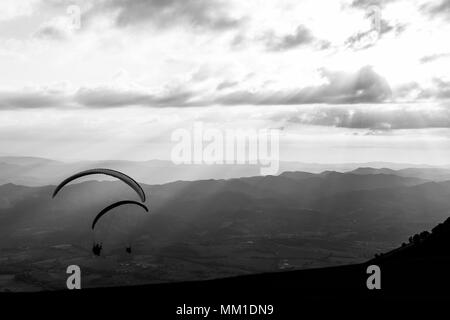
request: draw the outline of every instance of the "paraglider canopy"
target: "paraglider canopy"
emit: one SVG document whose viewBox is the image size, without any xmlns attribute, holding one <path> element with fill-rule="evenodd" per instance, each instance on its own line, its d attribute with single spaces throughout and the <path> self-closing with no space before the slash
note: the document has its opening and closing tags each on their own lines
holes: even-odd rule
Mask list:
<svg viewBox="0 0 450 320">
<path fill-rule="evenodd" d="M 92 225 L 92 229 L 94 229 L 99 219 L 110 211 L 115 208 L 123 205 L 130 204 L 137 205 L 141 207 L 147 212 L 148 212 L 148 208 L 144 205 L 138 202 L 130 200 L 123 200 L 125 201 L 120 201 L 112 204 L 100 211 L 94 219 Z"/>
<path fill-rule="evenodd" d="M 140 198 L 142 202 L 145 202 L 146 198 L 145 194 L 141 186 L 133 179 L 127 175 L 118 171 L 109 169 L 97 168 L 99 169 L 93 169 L 82 171 L 71 176 L 66 179 L 59 184 L 55 189 L 52 197 L 54 198 L 58 193 L 64 186 L 72 181 L 85 176 L 96 174 L 101 174 L 111 176 L 116 178 L 122 181 L 128 185 L 137 193 Z"/>
</svg>

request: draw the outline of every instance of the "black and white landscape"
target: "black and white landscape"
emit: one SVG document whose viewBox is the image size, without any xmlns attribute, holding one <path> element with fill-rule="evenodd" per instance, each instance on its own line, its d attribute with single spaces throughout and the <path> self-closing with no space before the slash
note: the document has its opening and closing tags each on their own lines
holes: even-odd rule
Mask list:
<svg viewBox="0 0 450 320">
<path fill-rule="evenodd" d="M 104 290 L 142 285 L 145 295 L 153 288 L 183 288 L 185 281 L 211 289 L 224 283 L 255 288 L 270 282 L 289 289 L 301 279 L 305 285 L 358 283 L 361 266 L 371 263 L 388 266 L 387 286 L 400 287 L 415 272 L 418 283 L 432 273 L 436 280 L 450 262 L 448 238 L 450 205 L 450 0 L 397 0 L 269 0 L 100 0 L 2 0 L 0 4 L 0 292 L 35 292 L 67 290 L 67 266 L 81 267 L 83 289 Z M 136 180 L 146 196 L 139 196 L 122 181 L 106 175 L 86 176 L 66 185 L 54 195 L 56 186 L 74 173 L 95 168 L 117 170 Z M 131 206 L 117 208 L 93 224 L 96 215 L 107 206 L 127 199 L 149 209 L 148 213 Z M 407 277 L 399 274 L 414 265 Z M 364 288 L 367 275 L 363 272 L 360 280 Z M 94 250 L 101 243 L 101 253 Z"/>
<path fill-rule="evenodd" d="M 333 266 L 365 262 L 408 241 L 408 237 L 425 230 L 430 230 L 450 215 L 450 194 L 449 169 L 435 167 L 397 169 L 362 167 L 348 172 L 326 171 L 319 173 L 287 171 L 275 176 L 257 176 L 227 179 L 170 182 L 163 184 L 142 184 L 148 198 L 151 214 L 134 232 L 134 256 L 128 257 L 120 243 L 105 243 L 105 257 L 93 257 L 91 251 L 92 241 L 91 220 L 105 205 L 124 198 L 137 199 L 133 191 L 119 181 L 87 181 L 67 186 L 56 199 L 50 198 L 55 185 L 29 186 L 7 183 L 0 187 L 0 216 L 2 289 L 14 290 L 64 289 L 66 274 L 60 271 L 70 264 L 79 265 L 87 276 L 82 280 L 85 287 L 109 286 L 207 279 L 248 274 Z M 15 158 L 14 162 L 37 166 L 54 162 L 46 159 Z M 129 170 L 145 170 L 145 163 L 127 163 Z M 74 168 L 72 164 L 58 163 L 60 167 Z M 10 158 L 0 158 L 5 165 Z"/>
</svg>

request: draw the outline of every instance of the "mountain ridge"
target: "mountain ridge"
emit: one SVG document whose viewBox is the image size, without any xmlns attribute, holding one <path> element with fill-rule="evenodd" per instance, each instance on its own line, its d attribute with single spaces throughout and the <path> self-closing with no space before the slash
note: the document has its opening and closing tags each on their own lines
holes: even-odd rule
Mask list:
<svg viewBox="0 0 450 320">
<path fill-rule="evenodd" d="M 160 184 L 180 180 L 193 181 L 203 179 L 226 179 L 256 176 L 260 174 L 260 169 L 258 165 L 174 165 L 171 161 L 161 160 L 130 161 L 122 160 L 62 161 L 34 157 L 0 157 L 0 184 L 11 182 L 23 185 L 35 186 L 55 184 L 75 172 L 96 167 L 105 167 L 126 172 L 137 180 L 149 184 Z M 376 168 L 390 165 L 392 170 L 404 169 L 413 167 L 432 168 L 438 170 L 445 170 L 445 166 L 436 166 L 393 163 L 358 163 L 336 164 L 322 164 L 281 161 L 279 173 L 294 171 L 303 171 L 317 174 L 327 170 L 345 172 L 356 170 L 360 167 L 371 166 Z M 433 179 L 438 178 L 440 174 L 434 173 Z M 450 180 L 450 174 L 448 170 L 446 174 Z M 420 178 L 427 179 L 427 175 Z M 433 171 L 429 171 L 430 176 Z"/>
</svg>

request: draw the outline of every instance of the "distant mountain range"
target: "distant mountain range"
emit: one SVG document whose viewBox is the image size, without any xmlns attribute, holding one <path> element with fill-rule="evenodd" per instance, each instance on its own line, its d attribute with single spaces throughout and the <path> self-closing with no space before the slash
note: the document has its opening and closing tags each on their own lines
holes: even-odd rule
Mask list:
<svg viewBox="0 0 450 320">
<path fill-rule="evenodd" d="M 134 232 L 134 264 L 126 266 L 131 279 L 112 276 L 124 267 L 121 263 L 123 247 L 105 243 L 105 255 L 115 259 L 110 270 L 103 266 L 91 270 L 92 280 L 87 281 L 88 286 L 117 285 L 146 282 L 206 279 L 235 275 L 350 264 L 367 261 L 376 254 L 392 250 L 411 235 L 431 228 L 450 216 L 450 181 L 445 181 L 446 168 L 392 169 L 360 167 L 348 172 L 324 171 L 320 173 L 297 171 L 286 171 L 277 176 L 255 176 L 227 179 L 212 179 L 193 181 L 178 181 L 162 184 L 141 184 L 147 195 L 150 214 L 144 213 Z M 54 185 L 29 186 L 7 183 L 0 186 L 0 253 L 0 273 L 21 275 L 6 287 L 17 288 L 32 284 L 33 288 L 58 288 L 61 266 L 76 260 L 78 264 L 91 269 L 94 262 L 90 252 L 94 236 L 90 228 L 93 217 L 107 205 L 120 200 L 137 198 L 135 192 L 119 181 L 83 181 L 67 186 L 52 200 Z M 8 163 L 9 167 L 61 168 L 60 175 L 68 169 L 67 165 L 49 160 L 21 158 L 16 164 Z M 118 168 L 109 163 L 96 164 L 96 166 Z M 126 211 L 117 210 L 119 215 Z M 131 167 L 137 170 L 133 162 Z"/>
<path fill-rule="evenodd" d="M 176 165 L 169 161 L 153 160 L 139 162 L 118 160 L 92 161 L 79 161 L 65 162 L 33 157 L 5 157 L 0 157 L 0 184 L 11 183 L 28 186 L 39 186 L 55 184 L 71 174 L 78 171 L 90 168 L 104 167 L 126 172 L 140 182 L 148 184 L 160 184 L 182 180 L 189 181 L 209 179 L 226 179 L 256 176 L 261 172 L 258 165 Z M 321 164 L 294 162 L 281 162 L 279 172 L 294 171 L 304 171 L 312 173 L 320 173 L 326 170 L 340 172 L 346 172 L 355 170 L 354 174 L 370 174 L 383 173 L 442 181 L 450 179 L 450 167 L 436 167 L 425 165 L 419 165 L 381 162 L 334 164 Z M 374 172 L 369 172 L 369 166 Z"/>
<path fill-rule="evenodd" d="M 149 205 L 153 214 L 148 226 L 149 234 L 164 233 L 164 237 L 187 235 L 209 235 L 214 237 L 236 235 L 245 236 L 271 234 L 311 232 L 329 232 L 333 234 L 345 233 L 347 237 L 358 239 L 392 239 L 393 244 L 409 234 L 431 226 L 450 214 L 450 182 L 436 182 L 414 177 L 406 177 L 384 173 L 376 174 L 376 169 L 359 169 L 354 173 L 324 172 L 320 174 L 301 172 L 285 172 L 278 176 L 261 176 L 222 180 L 179 181 L 160 185 L 142 185 L 149 197 Z M 94 214 L 107 204 L 118 200 L 137 197 L 132 190 L 120 182 L 106 181 L 88 181 L 67 186 L 56 199 L 50 199 L 54 186 L 32 187 L 21 186 L 11 183 L 0 186 L 0 228 L 3 236 L 29 228 L 37 230 L 44 229 L 63 230 L 65 234 L 71 233 L 78 234 L 89 231 L 88 225 Z M 362 174 L 363 170 L 374 174 Z"/>
<path fill-rule="evenodd" d="M 381 168 L 379 169 L 366 167 L 362 167 L 349 172 L 355 174 L 359 174 L 363 175 L 372 174 L 387 174 L 405 177 L 413 177 L 430 180 L 437 181 L 443 181 L 450 180 L 450 169 L 442 168 L 415 168 L 413 167 L 396 170 L 394 170 L 387 168 Z"/>
</svg>

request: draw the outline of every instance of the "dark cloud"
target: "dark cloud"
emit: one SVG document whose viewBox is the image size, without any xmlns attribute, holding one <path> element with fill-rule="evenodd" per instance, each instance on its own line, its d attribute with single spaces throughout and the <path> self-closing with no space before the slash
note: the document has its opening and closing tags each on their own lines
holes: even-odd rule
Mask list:
<svg viewBox="0 0 450 320">
<path fill-rule="evenodd" d="M 356 129 L 367 129 L 381 131 L 404 129 L 446 128 L 450 128 L 450 110 L 447 108 L 435 108 L 431 109 L 423 108 L 402 107 L 392 108 L 362 107 L 358 108 L 346 107 L 318 107 L 303 111 L 299 111 L 298 114 L 287 119 L 287 122 L 311 125 L 331 126 Z"/>
<path fill-rule="evenodd" d="M 151 106 L 155 107 L 178 106 L 199 106 L 216 104 L 221 105 L 243 105 L 247 104 L 258 105 L 279 105 L 325 103 L 337 104 L 372 103 L 384 102 L 391 97 L 391 90 L 386 80 L 376 73 L 371 67 L 367 66 L 355 73 L 335 72 L 326 70 L 322 71 L 326 84 L 313 87 L 308 87 L 292 91 L 268 91 L 252 92 L 235 90 L 231 92 L 203 99 L 197 97 L 195 93 L 180 89 L 172 90 L 162 95 L 157 96 L 150 94 L 97 88 L 93 89 L 80 89 L 75 96 L 75 102 L 80 105 L 93 108 L 108 107 L 117 107 L 131 105 Z M 226 88 L 235 88 L 238 84 L 234 82 L 223 82 L 216 87 L 219 92 Z"/>
<path fill-rule="evenodd" d="M 355 0 L 349 5 L 354 8 L 366 10 L 370 7 L 372 6 L 376 6 L 380 8 L 382 8 L 388 4 L 394 2 L 398 0 Z"/>
<path fill-rule="evenodd" d="M 280 35 L 271 30 L 267 31 L 260 36 L 256 37 L 250 37 L 243 32 L 240 32 L 235 35 L 230 44 L 232 49 L 241 49 L 250 44 L 258 43 L 263 45 L 267 51 L 280 52 L 306 46 L 312 47 L 313 49 L 320 50 L 328 49 L 331 45 L 329 41 L 316 38 L 310 29 L 303 25 L 300 25 L 291 33 Z"/>
<path fill-rule="evenodd" d="M 395 98 L 410 98 L 410 100 L 422 100 L 426 99 L 431 100 L 443 100 L 450 99 L 450 81 L 446 81 L 438 78 L 433 78 L 431 86 L 424 87 L 415 82 L 411 82 L 400 86 L 395 88 Z"/>
<path fill-rule="evenodd" d="M 196 27 L 214 30 L 222 30 L 234 28 L 241 24 L 243 20 L 229 16 L 228 7 L 225 1 L 219 0 L 106 0 L 95 5 L 88 15 L 93 16 L 107 12 L 116 13 L 116 24 L 121 27 L 151 23 L 159 27 L 165 28 L 169 28 L 181 23 L 190 25 Z"/>
<path fill-rule="evenodd" d="M 44 108 L 48 108 L 62 106 L 68 103 L 67 97 L 61 93 L 57 92 L 45 91 L 39 91 L 11 92 L 0 92 L 0 110 L 17 109 Z"/>
<path fill-rule="evenodd" d="M 375 34 L 376 30 L 371 30 L 369 31 L 359 32 L 355 34 L 348 38 L 345 42 L 346 47 L 359 50 L 366 49 L 373 47 L 378 39 L 379 35 Z"/>
<path fill-rule="evenodd" d="M 192 93 L 182 90 L 173 90 L 161 95 L 155 95 L 130 91 L 119 91 L 106 88 L 85 89 L 85 88 L 78 90 L 74 97 L 74 101 L 79 105 L 92 108 L 106 108 L 130 106 L 136 105 L 137 106 L 163 107 L 178 106 L 185 106 L 190 105 L 189 100 L 193 97 Z"/>
<path fill-rule="evenodd" d="M 83 88 L 78 90 L 74 97 L 75 101 L 79 104 L 84 106 L 96 108 L 107 107 L 117 107 L 129 105 L 138 105 L 147 104 L 154 100 L 152 96 L 140 93 L 131 92 L 125 91 L 118 91 L 110 89 L 105 89 L 99 88 L 91 89 Z"/>
<path fill-rule="evenodd" d="M 442 53 L 438 54 L 434 54 L 425 56 L 420 59 L 420 62 L 423 64 L 433 62 L 437 60 L 445 58 L 449 58 L 450 57 L 450 53 Z"/>
<path fill-rule="evenodd" d="M 267 33 L 263 38 L 263 40 L 268 50 L 275 51 L 282 51 L 292 49 L 304 45 L 313 43 L 315 40 L 315 38 L 310 30 L 304 26 L 300 24 L 297 28 L 293 34 L 286 35 L 281 37 L 278 37 L 271 32 Z"/>
<path fill-rule="evenodd" d="M 237 83 L 239 82 L 229 81 L 226 81 L 222 82 L 218 85 L 216 89 L 220 91 L 221 90 L 222 90 L 234 87 L 239 84 Z"/>
<path fill-rule="evenodd" d="M 39 28 L 37 32 L 34 33 L 33 37 L 39 39 L 46 40 L 50 40 L 61 41 L 66 39 L 67 35 L 65 31 L 61 29 L 56 26 L 49 25 L 45 25 L 40 28 Z"/>
<path fill-rule="evenodd" d="M 396 36 L 402 33 L 406 28 L 406 24 L 391 24 L 388 20 L 380 19 L 380 31 L 374 29 L 372 30 L 361 31 L 351 36 L 346 40 L 345 45 L 350 48 L 359 50 L 366 49 L 374 46 L 378 40 L 384 36 L 389 33 L 394 32 Z"/>
<path fill-rule="evenodd" d="M 191 74 L 191 81 L 194 82 L 202 82 L 207 80 L 211 78 L 218 71 L 216 68 L 212 67 L 209 65 L 202 65 L 198 70 Z"/>
<path fill-rule="evenodd" d="M 393 89 L 393 96 L 394 100 L 398 99 L 402 99 L 402 100 L 406 99 L 411 100 L 418 99 L 422 92 L 422 88 L 421 87 L 417 82 L 411 81 L 412 82 L 402 84 L 394 88 Z"/>
<path fill-rule="evenodd" d="M 234 92 L 217 99 L 217 103 L 228 105 L 246 104 L 275 105 L 280 105 L 322 103 L 340 104 L 341 103 L 377 103 L 382 102 L 390 98 L 391 94 L 391 90 L 386 80 L 375 72 L 371 67 L 367 66 L 353 74 L 323 70 L 323 74 L 327 81 L 325 85 L 304 88 L 292 91 L 255 92 L 241 91 Z"/>
<path fill-rule="evenodd" d="M 224 81 L 217 86 L 214 94 L 191 91 L 184 86 L 175 87 L 170 89 L 166 88 L 163 92 L 157 94 L 143 91 L 121 90 L 108 87 L 86 88 L 81 88 L 73 94 L 69 94 L 62 91 L 55 90 L 4 92 L 0 92 L 0 109 L 41 108 L 69 108 L 73 107 L 96 108 L 112 108 L 132 106 L 157 107 L 180 107 L 222 105 L 295 105 L 326 104 L 333 105 L 378 104 L 391 103 L 401 101 L 427 101 L 442 102 L 450 100 L 450 81 L 434 78 L 431 86 L 425 88 L 414 82 L 407 83 L 392 89 L 384 78 L 378 74 L 370 67 L 366 66 L 356 72 L 351 73 L 322 70 L 325 84 L 301 88 L 294 90 L 265 90 L 253 91 L 239 90 L 239 83 Z M 340 120 L 343 124 L 345 119 L 341 114 Z M 359 121 L 364 124 L 364 118 Z"/>
<path fill-rule="evenodd" d="M 423 5 L 421 9 L 426 13 L 431 16 L 434 17 L 442 17 L 446 19 L 450 19 L 450 0 L 441 0 L 439 1 L 434 1 L 434 3 L 430 3 Z"/>
<path fill-rule="evenodd" d="M 434 78 L 433 81 L 434 87 L 435 89 L 434 96 L 440 99 L 449 99 L 450 97 L 450 81 L 445 81 L 441 79 L 437 78 Z"/>
<path fill-rule="evenodd" d="M 154 95 L 133 91 L 118 90 L 107 88 L 82 88 L 73 94 L 69 94 L 61 92 L 41 91 L 43 92 L 0 92 L 0 109 L 20 109 L 43 108 L 71 108 L 75 107 L 96 108 L 112 108 L 132 106 L 165 107 L 190 106 L 195 102 L 193 93 L 180 89 L 167 90 L 167 92 L 159 95 Z M 201 102 L 195 104 L 201 106 Z"/>
</svg>

